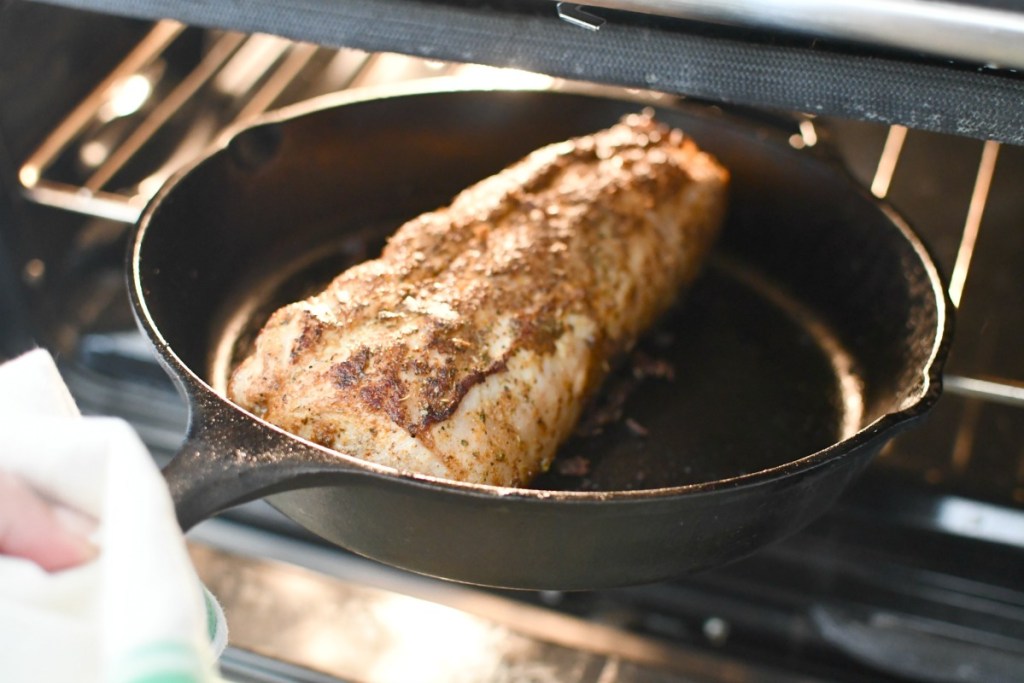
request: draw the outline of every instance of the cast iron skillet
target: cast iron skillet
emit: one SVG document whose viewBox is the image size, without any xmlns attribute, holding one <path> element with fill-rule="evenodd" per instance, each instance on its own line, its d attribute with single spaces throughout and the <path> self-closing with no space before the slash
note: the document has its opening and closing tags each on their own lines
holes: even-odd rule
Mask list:
<svg viewBox="0 0 1024 683">
<path fill-rule="evenodd" d="M 921 243 L 902 221 L 856 186 L 837 165 L 790 146 L 777 133 L 709 109 L 661 108 L 658 116 L 688 132 L 732 169 L 732 209 L 714 261 L 682 305 L 644 345 L 645 356 L 664 371 L 634 387 L 619 419 L 593 436 L 567 443 L 553 473 L 525 491 L 458 483 L 398 472 L 327 450 L 281 431 L 227 402 L 216 390 L 271 309 L 319 287 L 348 264 L 374 255 L 384 236 L 413 215 L 447 203 L 457 191 L 546 143 L 597 130 L 642 107 L 640 103 L 570 92 L 445 91 L 353 97 L 309 103 L 246 130 L 166 185 L 143 213 L 131 253 L 131 294 L 137 318 L 190 402 L 191 418 L 186 444 L 165 472 L 184 529 L 226 508 L 261 496 L 300 524 L 331 542 L 392 565 L 448 579 L 505 588 L 584 589 L 649 582 L 734 560 L 800 529 L 825 510 L 887 440 L 923 414 L 937 398 L 947 343 L 948 306 L 936 269 Z"/>
</svg>

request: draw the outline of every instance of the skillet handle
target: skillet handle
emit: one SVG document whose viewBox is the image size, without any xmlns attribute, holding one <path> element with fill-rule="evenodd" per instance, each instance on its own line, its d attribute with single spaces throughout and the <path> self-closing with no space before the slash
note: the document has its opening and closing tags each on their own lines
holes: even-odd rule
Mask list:
<svg viewBox="0 0 1024 683">
<path fill-rule="evenodd" d="M 332 457 L 286 435 L 254 422 L 235 407 L 219 398 L 200 393 L 192 395 L 189 431 L 183 446 L 163 471 L 174 503 L 179 524 L 184 531 L 225 509 L 283 491 L 335 484 L 357 471 L 341 459 Z"/>
</svg>

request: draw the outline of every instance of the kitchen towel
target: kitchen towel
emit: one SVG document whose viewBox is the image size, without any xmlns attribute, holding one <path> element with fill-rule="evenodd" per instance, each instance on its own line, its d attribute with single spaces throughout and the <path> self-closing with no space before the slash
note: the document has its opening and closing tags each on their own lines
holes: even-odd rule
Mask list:
<svg viewBox="0 0 1024 683">
<path fill-rule="evenodd" d="M 226 625 L 220 607 L 202 586 L 192 566 L 165 482 L 143 443 L 127 423 L 116 418 L 81 416 L 48 351 L 35 350 L 0 366 L 0 474 L 26 485 L 55 508 L 63 508 L 61 517 L 95 521 L 90 538 L 98 551 L 93 559 L 79 566 L 49 573 L 30 560 L 0 555 L 0 679 L 10 683 L 53 681 L 124 683 L 203 683 L 220 680 L 216 660 L 226 643 Z M 18 530 L 18 510 L 0 504 L 0 536 Z"/>
</svg>

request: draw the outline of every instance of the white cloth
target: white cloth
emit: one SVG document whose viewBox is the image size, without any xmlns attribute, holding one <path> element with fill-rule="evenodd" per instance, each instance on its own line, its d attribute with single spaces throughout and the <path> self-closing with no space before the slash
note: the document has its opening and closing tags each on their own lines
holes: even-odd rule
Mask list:
<svg viewBox="0 0 1024 683">
<path fill-rule="evenodd" d="M 0 469 L 13 473 L 47 498 L 91 516 L 99 523 L 92 539 L 100 550 L 95 560 L 74 568 L 48 573 L 29 560 L 0 556 L 0 679 L 8 683 L 89 682 L 127 683 L 140 680 L 218 681 L 216 658 L 226 641 L 226 629 L 219 606 L 205 592 L 194 571 L 164 480 L 144 445 L 127 422 L 114 418 L 81 416 L 48 351 L 35 350 L 0 366 Z"/>
</svg>

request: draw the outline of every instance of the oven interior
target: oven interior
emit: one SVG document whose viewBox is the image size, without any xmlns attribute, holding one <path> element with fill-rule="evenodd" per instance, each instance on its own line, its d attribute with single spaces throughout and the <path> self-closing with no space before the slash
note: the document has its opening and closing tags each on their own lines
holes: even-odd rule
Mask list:
<svg viewBox="0 0 1024 683">
<path fill-rule="evenodd" d="M 190 537 L 197 569 L 227 610 L 233 640 L 221 664 L 230 681 L 345 680 L 657 681 L 822 680 L 851 681 L 1012 681 L 1024 670 L 1024 318 L 1024 148 L 1018 144 L 844 116 L 812 115 L 710 102 L 790 128 L 793 146 L 818 146 L 841 161 L 857 181 L 901 212 L 930 247 L 946 278 L 957 315 L 944 395 L 922 426 L 896 438 L 828 515 L 794 538 L 726 567 L 654 585 L 581 593 L 491 591 L 452 585 L 383 567 L 318 542 L 262 503 L 246 505 L 200 526 Z M 174 453 L 186 428 L 187 409 L 132 320 L 124 280 L 124 255 L 132 220 L 168 175 L 207 149 L 226 129 L 283 106 L 339 90 L 434 78 L 532 88 L 559 84 L 559 76 L 351 47 L 337 48 L 260 33 L 230 31 L 17 2 L 0 3 L 0 283 L 0 357 L 9 357 L 35 343 L 52 349 L 83 412 L 126 417 L 162 464 Z M 651 98 L 678 98 L 652 88 Z"/>
</svg>

